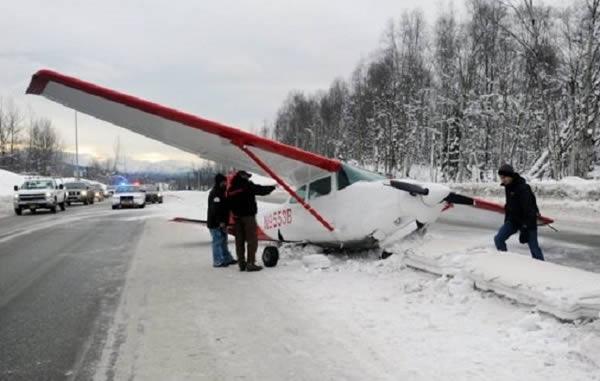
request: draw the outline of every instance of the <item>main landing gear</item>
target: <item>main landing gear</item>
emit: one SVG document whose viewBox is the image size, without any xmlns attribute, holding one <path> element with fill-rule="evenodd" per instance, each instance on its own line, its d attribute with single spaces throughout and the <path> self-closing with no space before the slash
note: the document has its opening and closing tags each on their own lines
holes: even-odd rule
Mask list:
<svg viewBox="0 0 600 381">
<path fill-rule="evenodd" d="M 262 255 L 262 259 L 265 267 L 274 267 L 277 265 L 279 258 L 279 251 L 277 247 L 273 246 L 268 246 L 264 248 Z"/>
</svg>

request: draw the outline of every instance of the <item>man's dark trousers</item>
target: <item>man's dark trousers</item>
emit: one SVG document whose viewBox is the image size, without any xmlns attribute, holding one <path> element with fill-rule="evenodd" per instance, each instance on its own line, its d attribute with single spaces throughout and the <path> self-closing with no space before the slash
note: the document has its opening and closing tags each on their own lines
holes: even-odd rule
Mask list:
<svg viewBox="0 0 600 381">
<path fill-rule="evenodd" d="M 510 221 L 506 221 L 500 229 L 494 239 L 497 250 L 502 251 L 507 251 L 506 241 L 507 241 L 509 237 L 518 232 L 520 230 Z M 540 247 L 539 248 L 537 233 L 537 227 L 527 230 L 528 241 L 527 242 L 530 249 L 531 254 L 534 259 L 544 260 L 543 254 Z"/>
</svg>

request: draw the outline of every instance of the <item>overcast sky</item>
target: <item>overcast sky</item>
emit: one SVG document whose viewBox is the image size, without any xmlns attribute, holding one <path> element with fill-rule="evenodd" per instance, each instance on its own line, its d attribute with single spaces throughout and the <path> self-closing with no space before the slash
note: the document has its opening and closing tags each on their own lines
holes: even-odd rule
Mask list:
<svg viewBox="0 0 600 381">
<path fill-rule="evenodd" d="M 431 23 L 439 9 L 448 5 L 446 0 L 283 1 L 251 0 L 228 1 L 180 0 L 176 1 L 118 0 L 87 1 L 45 0 L 1 0 L 0 8 L 0 95 L 13 97 L 20 107 L 31 107 L 36 115 L 51 118 L 60 131 L 67 150 L 74 150 L 73 111 L 39 97 L 23 94 L 32 74 L 40 68 L 47 68 L 244 129 L 260 127 L 265 119 L 271 120 L 289 91 L 295 89 L 310 91 L 327 87 L 336 76 L 348 77 L 360 59 L 368 57 L 379 45 L 381 34 L 388 20 L 398 18 L 403 11 L 420 7 Z M 113 126 L 79 114 L 80 151 L 101 156 L 110 156 L 115 139 L 119 135 L 126 154 L 144 160 L 175 159 L 192 160 L 192 156 Z"/>
</svg>

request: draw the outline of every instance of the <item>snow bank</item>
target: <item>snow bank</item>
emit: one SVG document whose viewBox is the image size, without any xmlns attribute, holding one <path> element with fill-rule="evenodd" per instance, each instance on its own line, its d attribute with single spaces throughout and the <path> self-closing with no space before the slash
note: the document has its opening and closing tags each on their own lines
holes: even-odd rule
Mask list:
<svg viewBox="0 0 600 381">
<path fill-rule="evenodd" d="M 20 185 L 24 182 L 24 177 L 18 174 L 8 171 L 0 169 L 0 215 L 6 215 L 12 212 L 13 207 L 12 200 L 15 185 Z"/>
<path fill-rule="evenodd" d="M 532 305 L 537 309 L 565 320 L 574 320 L 582 318 L 600 318 L 600 274 L 547 262 L 536 261 L 527 256 L 510 253 L 500 253 L 484 247 L 469 247 L 459 240 L 446 237 L 442 240 L 429 236 L 420 240 L 398 245 L 394 249 L 401 257 L 403 262 L 408 266 L 442 276 L 458 276 L 468 280 L 482 290 L 494 292 L 523 304 Z"/>
<path fill-rule="evenodd" d="M 5 196 L 12 196 L 14 192 L 14 185 L 20 185 L 24 182 L 24 177 L 18 174 L 8 171 L 0 169 L 0 197 Z"/>
<path fill-rule="evenodd" d="M 575 201 L 600 201 L 600 180 L 587 180 L 576 177 L 566 177 L 559 181 L 534 181 L 528 182 L 538 198 L 555 199 L 567 199 Z M 504 188 L 497 183 L 457 183 L 448 185 L 455 191 L 480 197 L 504 197 Z"/>
<path fill-rule="evenodd" d="M 537 261 L 521 255 L 509 253 L 497 253 L 487 252 L 473 256 L 465 263 L 464 272 L 465 276 L 474 281 L 476 286 L 483 290 L 488 290 L 525 304 L 533 305 L 541 311 L 546 312 L 565 320 L 574 320 L 580 318 L 600 318 L 600 274 L 585 271 L 548 262 Z"/>
</svg>

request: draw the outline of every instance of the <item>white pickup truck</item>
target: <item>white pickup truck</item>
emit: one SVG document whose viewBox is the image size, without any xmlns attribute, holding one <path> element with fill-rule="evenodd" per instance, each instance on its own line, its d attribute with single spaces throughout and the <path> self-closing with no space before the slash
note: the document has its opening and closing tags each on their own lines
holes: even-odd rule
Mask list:
<svg viewBox="0 0 600 381">
<path fill-rule="evenodd" d="M 15 193 L 13 202 L 15 213 L 20 216 L 23 210 L 29 209 L 33 214 L 38 209 L 48 209 L 55 214 L 59 206 L 64 212 L 66 201 L 66 193 L 61 180 L 47 177 L 37 177 L 35 178 L 29 178 L 20 186 L 14 186 Z"/>
</svg>

